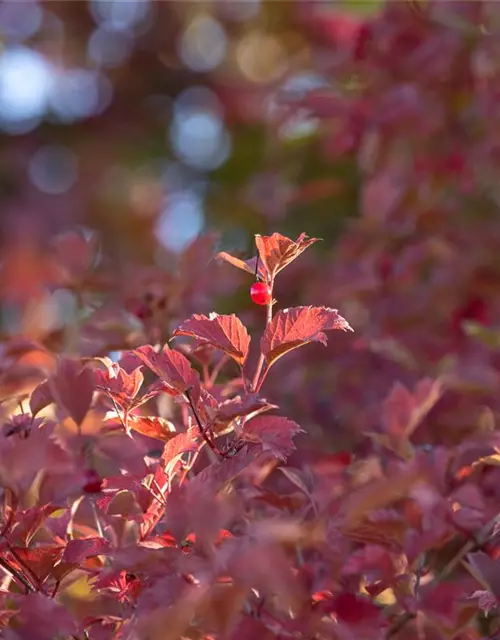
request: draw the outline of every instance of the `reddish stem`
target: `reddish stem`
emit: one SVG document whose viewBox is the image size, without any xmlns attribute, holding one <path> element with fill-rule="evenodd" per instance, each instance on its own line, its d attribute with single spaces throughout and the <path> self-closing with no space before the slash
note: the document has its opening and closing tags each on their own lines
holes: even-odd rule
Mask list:
<svg viewBox="0 0 500 640">
<path fill-rule="evenodd" d="M 265 363 L 265 357 L 263 353 L 260 353 L 259 359 L 252 383 L 252 388 L 255 394 L 259 391 L 265 378 L 267 371 L 264 367 Z M 271 299 L 268 305 L 266 305 L 266 319 L 265 332 L 271 323 L 272 319 L 272 312 L 273 300 L 271 294 Z M 270 283 L 272 293 L 273 287 L 273 282 Z"/>
</svg>

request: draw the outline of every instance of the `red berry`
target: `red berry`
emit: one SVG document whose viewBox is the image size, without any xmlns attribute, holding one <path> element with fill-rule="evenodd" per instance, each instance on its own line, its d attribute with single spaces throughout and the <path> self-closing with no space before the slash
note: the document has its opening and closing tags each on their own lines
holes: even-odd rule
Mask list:
<svg viewBox="0 0 500 640">
<path fill-rule="evenodd" d="M 83 491 L 89 494 L 100 493 L 102 486 L 102 481 L 100 477 L 96 471 L 92 469 L 88 469 L 85 473 L 86 480 L 83 486 Z"/>
<path fill-rule="evenodd" d="M 265 305 L 269 304 L 272 298 L 272 294 L 271 287 L 267 284 L 263 282 L 255 282 L 251 287 L 250 291 L 250 295 L 252 300 L 255 304 L 261 305 Z"/>
</svg>

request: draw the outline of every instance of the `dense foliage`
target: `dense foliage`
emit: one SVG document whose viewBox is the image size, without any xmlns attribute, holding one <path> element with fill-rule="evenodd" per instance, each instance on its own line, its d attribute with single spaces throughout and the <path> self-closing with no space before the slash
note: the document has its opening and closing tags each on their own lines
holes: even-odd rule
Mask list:
<svg viewBox="0 0 500 640">
<path fill-rule="evenodd" d="M 366 15 L 323 3 L 147 3 L 128 33 L 100 24 L 123 48 L 92 49 L 99 3 L 44 2 L 44 21 L 24 42 L 64 69 L 92 59 L 99 88 L 113 87 L 109 103 L 90 114 L 59 87 L 71 113 L 54 103 L 49 113 L 25 121 L 8 116 L 7 86 L 1 64 L 0 631 L 5 640 L 477 640 L 496 637 L 499 621 L 499 223 L 496 171 L 500 156 L 500 5 L 497 2 L 433 0 L 385 3 Z M 208 229 L 180 247 L 168 244 L 177 233 L 160 188 L 168 156 L 167 194 L 191 205 L 203 198 Z M 184 143 L 177 135 L 187 94 L 225 121 L 218 148 L 201 153 L 205 131 Z M 6 55 L 19 44 L 15 9 L 0 13 Z M 78 160 L 77 182 L 64 190 L 61 158 Z M 217 65 L 206 66 L 223 26 L 226 48 Z M 57 155 L 32 156 L 50 141 Z M 102 51 L 128 56 L 111 64 Z M 231 135 L 231 150 L 217 156 Z"/>
</svg>

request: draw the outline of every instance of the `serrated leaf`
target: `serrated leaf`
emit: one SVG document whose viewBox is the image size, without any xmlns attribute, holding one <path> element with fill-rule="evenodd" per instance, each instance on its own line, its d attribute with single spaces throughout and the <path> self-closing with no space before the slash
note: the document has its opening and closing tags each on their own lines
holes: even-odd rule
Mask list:
<svg viewBox="0 0 500 640">
<path fill-rule="evenodd" d="M 265 266 L 271 279 L 279 272 L 300 255 L 310 246 L 320 239 L 314 238 L 310 238 L 303 233 L 294 241 L 278 233 L 275 233 L 269 236 L 262 236 L 258 234 L 255 237 L 256 244 L 259 254 L 260 259 Z"/>
<path fill-rule="evenodd" d="M 127 408 L 131 406 L 142 385 L 144 379 L 140 366 L 128 373 L 117 363 L 112 361 L 108 358 L 95 358 L 106 366 L 106 372 L 99 369 L 94 369 L 94 374 L 97 386 L 108 392 L 122 408 Z"/>
<path fill-rule="evenodd" d="M 183 394 L 188 390 L 192 389 L 197 398 L 199 395 L 199 377 L 196 371 L 192 368 L 188 359 L 178 351 L 172 349 L 166 344 L 160 352 L 156 352 L 154 348 L 150 345 L 145 345 L 131 352 L 138 356 L 143 363 L 157 375 L 160 379 L 174 390 L 178 394 Z"/>
<path fill-rule="evenodd" d="M 283 460 L 295 449 L 293 438 L 303 431 L 297 423 L 284 417 L 278 416 L 269 416 L 267 415 L 254 418 L 245 424 L 242 435 L 242 439 L 249 442 L 258 443 L 262 445 L 264 451 L 269 451 L 276 457 Z"/>
<path fill-rule="evenodd" d="M 248 352 L 250 341 L 250 337 L 245 327 L 236 315 L 220 315 L 212 313 L 208 316 L 195 314 L 190 318 L 181 324 L 173 333 L 174 336 L 183 335 L 192 337 L 210 344 L 222 350 L 235 360 L 238 364 L 242 366 L 246 359 Z"/>
<path fill-rule="evenodd" d="M 279 311 L 267 328 L 261 340 L 261 349 L 269 366 L 287 352 L 314 341 L 327 345 L 326 330 L 334 330 L 353 331 L 347 321 L 339 315 L 337 310 L 325 307 L 301 306 Z"/>
</svg>

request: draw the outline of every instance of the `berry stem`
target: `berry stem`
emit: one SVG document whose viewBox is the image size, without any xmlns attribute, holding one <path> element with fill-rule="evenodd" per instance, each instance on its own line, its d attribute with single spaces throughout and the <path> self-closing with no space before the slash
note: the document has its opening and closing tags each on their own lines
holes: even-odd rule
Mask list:
<svg viewBox="0 0 500 640">
<path fill-rule="evenodd" d="M 266 370 L 264 368 L 265 362 L 265 358 L 263 353 L 261 353 L 258 362 L 256 370 L 254 376 L 252 384 L 253 393 L 257 393 L 261 387 L 266 374 Z M 272 312 L 273 300 L 272 295 L 269 302 L 266 306 L 266 323 L 264 331 L 268 328 L 271 323 L 272 319 Z M 272 291 L 274 282 L 271 282 L 270 286 Z"/>
</svg>

